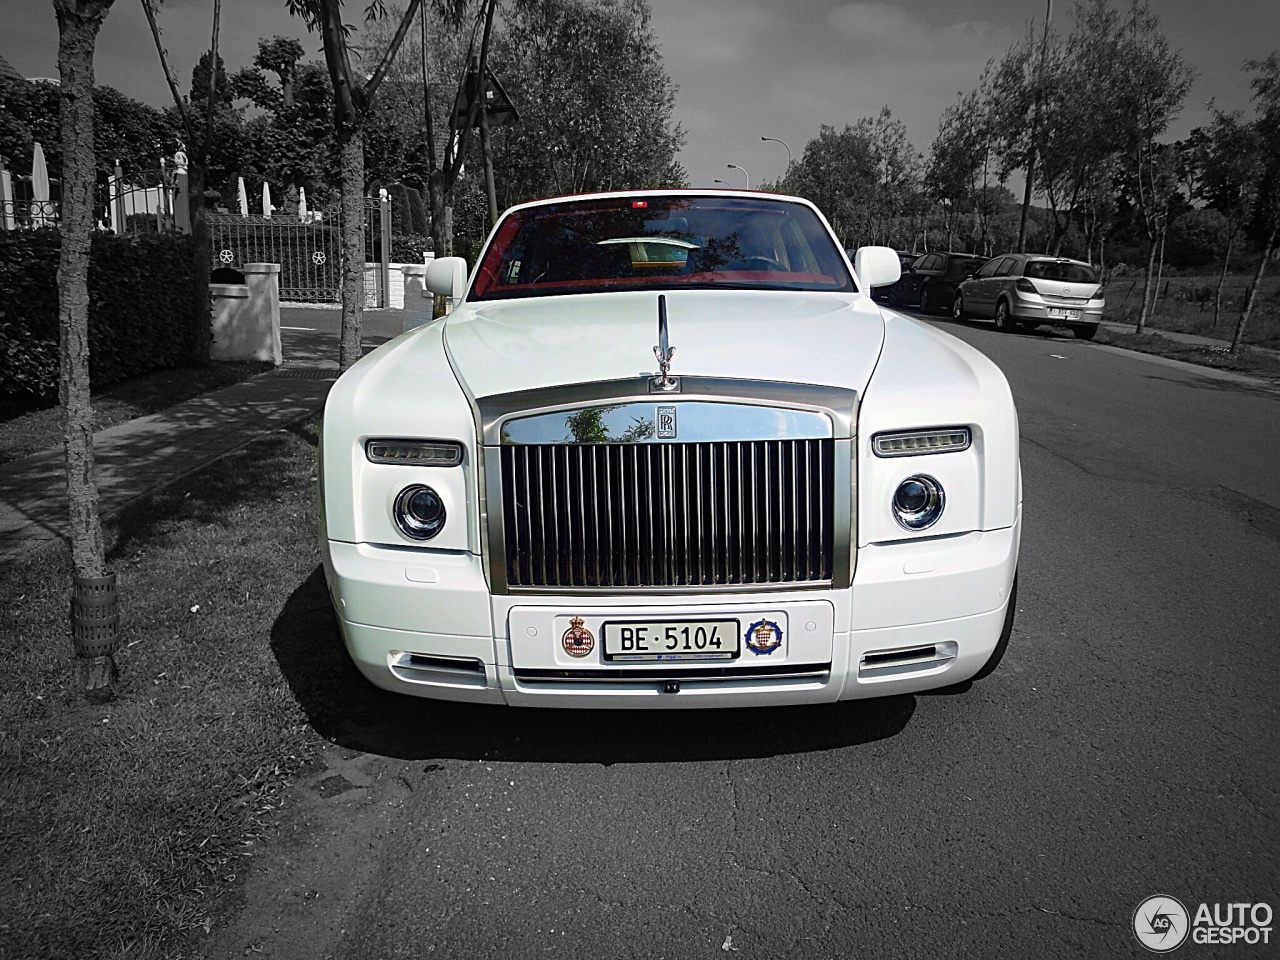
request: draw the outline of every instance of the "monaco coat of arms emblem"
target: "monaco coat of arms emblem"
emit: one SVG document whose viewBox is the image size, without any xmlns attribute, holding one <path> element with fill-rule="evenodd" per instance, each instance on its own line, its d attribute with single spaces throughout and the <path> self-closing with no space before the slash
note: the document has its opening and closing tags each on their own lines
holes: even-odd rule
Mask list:
<svg viewBox="0 0 1280 960">
<path fill-rule="evenodd" d="M 562 643 L 565 650 L 571 657 L 580 658 L 588 656 L 594 650 L 595 639 L 591 632 L 585 628 L 583 618 L 576 616 L 570 620 L 570 628 L 563 634 Z"/>
</svg>

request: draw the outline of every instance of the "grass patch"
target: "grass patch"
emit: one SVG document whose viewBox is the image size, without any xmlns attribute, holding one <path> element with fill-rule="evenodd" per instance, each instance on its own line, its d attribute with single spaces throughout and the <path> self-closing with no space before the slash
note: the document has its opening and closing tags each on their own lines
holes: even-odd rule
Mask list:
<svg viewBox="0 0 1280 960">
<path fill-rule="evenodd" d="M 1218 275 L 1164 278 L 1159 285 L 1159 296 L 1148 324 L 1155 328 L 1230 341 L 1243 308 L 1245 291 L 1252 285 L 1253 275 L 1229 274 L 1223 286 L 1221 309 L 1217 326 L 1213 325 L 1213 298 L 1217 289 Z M 1280 276 L 1270 270 L 1255 297 L 1245 337 L 1245 343 L 1280 349 Z M 1105 286 L 1107 320 L 1135 324 L 1141 305 L 1143 277 L 1113 278 Z"/>
<path fill-rule="evenodd" d="M 1223 370 L 1233 371 L 1266 378 L 1280 379 L 1280 356 L 1243 346 L 1238 354 L 1231 354 L 1227 349 L 1186 344 L 1154 332 L 1139 334 L 1121 332 L 1103 327 L 1096 333 L 1095 342 Z"/>
<path fill-rule="evenodd" d="M 0 911 L 0 957 L 175 957 L 192 952 L 185 938 L 214 924 L 256 838 L 267 831 L 290 778 L 319 745 L 278 666 L 271 642 L 274 625 L 296 588 L 314 575 L 319 559 L 311 518 L 314 431 L 300 428 L 271 434 L 117 515 L 107 524 L 108 564 L 118 574 L 122 617 L 120 698 L 105 706 L 89 706 L 72 687 L 74 660 L 68 629 L 69 565 L 66 552 L 51 549 L 3 568 L 0 578 L 0 634 L 4 639 L 6 668 L 0 676 Z"/>
<path fill-rule="evenodd" d="M 116 384 L 93 394 L 94 430 L 101 430 L 157 412 L 205 393 L 243 381 L 272 368 L 272 363 L 259 361 L 219 361 L 203 367 L 164 370 Z M 55 406 L 16 415 L 0 422 L 0 465 L 61 445 L 63 441 L 59 407 Z"/>
</svg>

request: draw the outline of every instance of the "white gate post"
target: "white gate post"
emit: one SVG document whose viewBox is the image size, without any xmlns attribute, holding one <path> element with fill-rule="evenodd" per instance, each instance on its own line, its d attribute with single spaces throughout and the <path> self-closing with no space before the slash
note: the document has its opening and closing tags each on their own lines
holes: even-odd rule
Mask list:
<svg viewBox="0 0 1280 960">
<path fill-rule="evenodd" d="M 6 231 L 15 229 L 12 182 L 10 173 L 0 160 L 0 223 Z"/>
<path fill-rule="evenodd" d="M 386 308 L 389 304 L 390 270 L 390 263 L 392 259 L 391 248 L 391 233 L 390 202 L 389 193 L 385 188 L 381 188 L 379 194 L 381 247 L 382 247 L 381 268 L 381 294 L 379 306 Z"/>
</svg>

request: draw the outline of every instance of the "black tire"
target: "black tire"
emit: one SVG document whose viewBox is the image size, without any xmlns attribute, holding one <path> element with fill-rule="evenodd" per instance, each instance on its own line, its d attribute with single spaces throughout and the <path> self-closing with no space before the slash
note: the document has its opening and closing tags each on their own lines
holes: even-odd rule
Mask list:
<svg viewBox="0 0 1280 960">
<path fill-rule="evenodd" d="M 1012 332 L 1015 328 L 1015 322 L 1009 310 L 1008 302 L 1003 299 L 997 301 L 994 318 L 995 325 L 998 331 L 1007 333 Z"/>
<path fill-rule="evenodd" d="M 959 321 L 965 319 L 965 310 L 962 293 L 958 290 L 953 299 L 952 310 L 952 319 Z"/>
<path fill-rule="evenodd" d="M 1093 340 L 1098 330 L 1098 324 L 1088 324 L 1086 325 L 1077 325 L 1072 327 L 1073 332 L 1076 339 L 1085 340 Z"/>
<path fill-rule="evenodd" d="M 999 640 L 988 660 L 978 672 L 971 678 L 971 682 L 978 682 L 990 676 L 999 665 L 1007 650 L 1015 619 L 1018 583 L 1016 571 Z"/>
</svg>

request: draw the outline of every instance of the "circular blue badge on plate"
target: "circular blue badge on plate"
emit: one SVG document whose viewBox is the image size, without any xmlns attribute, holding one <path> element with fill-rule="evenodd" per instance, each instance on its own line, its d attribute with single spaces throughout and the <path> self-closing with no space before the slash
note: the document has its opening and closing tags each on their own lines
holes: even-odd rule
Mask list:
<svg viewBox="0 0 1280 960">
<path fill-rule="evenodd" d="M 763 619 L 750 625 L 746 631 L 745 644 L 749 650 L 758 655 L 768 655 L 781 646 L 783 634 L 780 626 L 774 621 Z"/>
</svg>

